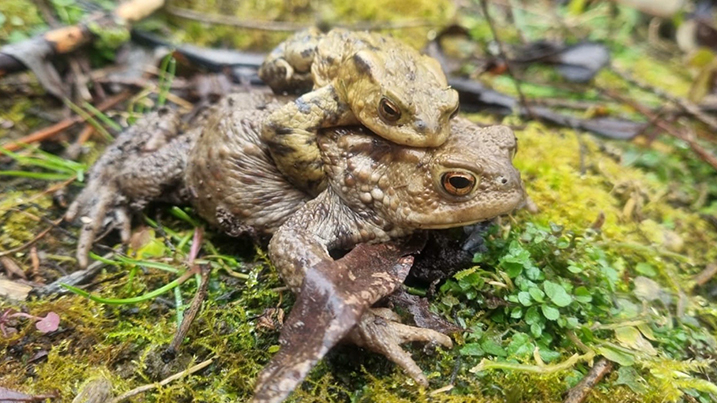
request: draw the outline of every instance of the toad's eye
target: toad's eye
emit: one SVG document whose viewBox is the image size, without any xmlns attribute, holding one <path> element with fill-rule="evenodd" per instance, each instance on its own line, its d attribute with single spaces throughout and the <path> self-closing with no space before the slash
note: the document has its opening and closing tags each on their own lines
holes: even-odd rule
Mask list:
<svg viewBox="0 0 717 403">
<path fill-rule="evenodd" d="M 472 175 L 460 172 L 448 172 L 443 174 L 441 181 L 444 190 L 450 194 L 456 196 L 464 196 L 470 193 L 476 185 L 476 178 Z"/>
<path fill-rule="evenodd" d="M 449 119 L 453 119 L 454 117 L 458 115 L 459 110 L 459 106 L 457 106 L 453 111 L 450 116 Z"/>
<path fill-rule="evenodd" d="M 399 108 L 389 99 L 384 97 L 380 101 L 378 109 L 378 112 L 381 119 L 388 123 L 392 123 L 398 121 L 401 116 L 401 112 Z"/>
</svg>

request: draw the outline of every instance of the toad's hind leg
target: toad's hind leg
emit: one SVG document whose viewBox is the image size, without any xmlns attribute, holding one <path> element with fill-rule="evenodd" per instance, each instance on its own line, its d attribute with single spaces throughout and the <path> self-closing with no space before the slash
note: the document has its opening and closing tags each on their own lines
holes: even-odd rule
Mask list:
<svg viewBox="0 0 717 403">
<path fill-rule="evenodd" d="M 326 187 L 320 152 L 317 142 L 318 128 L 349 125 L 358 123 L 354 115 L 345 103 L 340 100 L 333 86 L 326 86 L 306 94 L 274 111 L 265 119 L 262 129 L 262 139 L 268 146 L 274 161 L 280 172 L 286 176 L 291 183 L 313 195 L 317 194 Z"/>
<path fill-rule="evenodd" d="M 163 194 L 173 194 L 167 201 L 178 202 L 183 198 L 183 173 L 189 149 L 197 135 L 194 131 L 182 134 L 180 130 L 181 120 L 178 113 L 164 109 L 147 116 L 118 136 L 116 140 L 106 151 L 89 172 L 87 185 L 71 205 L 65 215 L 67 221 L 79 220 L 83 223 L 78 242 L 77 255 L 79 265 L 84 268 L 88 262 L 87 257 L 94 241 L 102 229 L 120 228 L 122 242 L 128 242 L 130 233 L 131 211 L 140 209 L 148 202 L 165 198 Z"/>
<path fill-rule="evenodd" d="M 290 37 L 275 48 L 267 57 L 260 68 L 258 73 L 260 78 L 277 94 L 285 93 L 298 94 L 308 92 L 314 87 L 314 83 L 311 72 L 311 67 L 316 58 L 318 42 L 325 36 L 316 27 L 299 32 Z"/>
</svg>

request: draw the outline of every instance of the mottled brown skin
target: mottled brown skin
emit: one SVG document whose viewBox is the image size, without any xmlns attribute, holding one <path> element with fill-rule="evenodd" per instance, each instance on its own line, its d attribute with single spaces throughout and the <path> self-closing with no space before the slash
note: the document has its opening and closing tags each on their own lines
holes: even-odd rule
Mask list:
<svg viewBox="0 0 717 403">
<path fill-rule="evenodd" d="M 425 375 L 399 344 L 411 341 L 427 341 L 450 346 L 450 338 L 436 331 L 402 325 L 391 311 L 380 309 L 364 310 L 385 292 L 379 284 L 354 289 L 341 285 L 354 278 L 370 283 L 360 269 L 332 259 L 327 251 L 335 248 L 350 249 L 360 243 L 381 243 L 410 235 L 420 230 L 468 225 L 510 212 L 523 202 L 524 192 L 519 174 L 511 162 L 516 146 L 514 134 L 505 127 L 480 128 L 464 119 L 453 119 L 451 136 L 444 145 L 433 149 L 409 148 L 386 141 L 361 128 L 338 128 L 324 131 L 318 136 L 328 187 L 314 199 L 289 184 L 273 164 L 267 147 L 260 140 L 259 121 L 283 105 L 274 98 L 259 94 L 237 94 L 228 97 L 201 117 L 196 128 L 183 133 L 176 116 L 168 112 L 158 113 L 131 131 L 132 137 L 123 134 L 92 169 L 88 186 L 68 210 L 68 218 L 86 217 L 77 256 L 82 263 L 96 234 L 106 225 L 117 225 L 129 233 L 128 211 L 158 198 L 164 189 L 173 188 L 172 200 L 190 201 L 204 218 L 235 234 L 246 230 L 273 234 L 268 253 L 284 280 L 296 292 L 300 292 L 305 273 L 317 270 L 342 281 L 328 286 L 335 288 L 333 303 L 361 314 L 357 326 L 347 328 L 346 339 L 385 355 L 403 368 L 421 384 L 428 384 Z M 257 402 L 281 401 L 288 391 L 275 385 L 284 381 L 262 378 L 257 387 Z M 404 277 L 388 275 L 387 269 L 370 275 L 399 285 Z M 304 368 L 318 357 L 300 356 L 293 361 Z M 330 333 L 336 323 L 330 322 L 317 331 Z M 285 384 L 300 382 L 301 376 L 285 380 Z M 299 295 L 313 301 L 313 295 Z"/>
<path fill-rule="evenodd" d="M 316 195 L 325 185 L 320 153 L 316 141 L 317 131 L 322 128 L 361 124 L 385 139 L 398 144 L 413 147 L 435 147 L 444 143 L 450 132 L 449 120 L 458 111 L 458 93 L 448 86 L 446 78 L 438 62 L 395 39 L 375 33 L 351 31 L 336 29 L 324 34 L 315 29 L 297 33 L 278 46 L 268 57 L 259 71 L 260 77 L 277 93 L 314 89 L 267 116 L 262 132 L 264 141 L 268 144 L 277 166 L 294 184 Z"/>
</svg>

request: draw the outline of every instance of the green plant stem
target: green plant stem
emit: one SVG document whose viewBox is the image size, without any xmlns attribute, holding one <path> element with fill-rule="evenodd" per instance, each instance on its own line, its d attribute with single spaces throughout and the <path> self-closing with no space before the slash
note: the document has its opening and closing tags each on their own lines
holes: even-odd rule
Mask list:
<svg viewBox="0 0 717 403">
<path fill-rule="evenodd" d="M 63 283 L 61 283 L 61 286 L 78 295 L 88 298 L 93 301 L 110 305 L 114 305 L 133 304 L 149 300 L 165 293 L 173 289 L 181 284 L 194 275 L 194 270 L 189 270 L 182 275 L 182 276 L 160 288 L 140 296 L 123 299 L 114 299 L 101 297 L 92 295 L 88 292 L 79 288 Z"/>
<path fill-rule="evenodd" d="M 595 357 L 595 353 L 591 351 L 582 355 L 575 354 L 566 360 L 560 363 L 548 365 L 535 365 L 493 361 L 484 358 L 479 364 L 470 370 L 470 372 L 474 373 L 491 369 L 496 369 L 537 373 L 543 374 L 552 373 L 568 369 L 572 367 L 580 361 L 590 361 Z"/>
</svg>

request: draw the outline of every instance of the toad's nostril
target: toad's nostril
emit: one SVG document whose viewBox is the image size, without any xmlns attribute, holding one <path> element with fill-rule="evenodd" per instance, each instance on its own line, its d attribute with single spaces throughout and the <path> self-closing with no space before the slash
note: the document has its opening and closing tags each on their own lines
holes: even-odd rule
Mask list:
<svg viewBox="0 0 717 403">
<path fill-rule="evenodd" d="M 501 183 L 505 185 L 506 184 L 508 183 L 508 179 L 504 177 L 501 179 Z"/>
<path fill-rule="evenodd" d="M 421 133 L 422 133 L 426 131 L 428 126 L 426 122 L 422 120 L 416 120 L 414 124 L 415 130 Z"/>
</svg>

